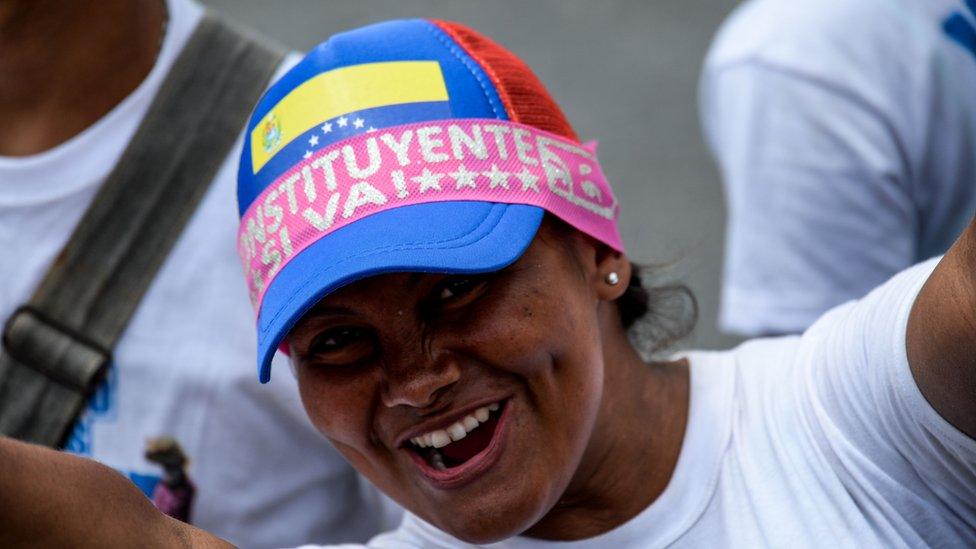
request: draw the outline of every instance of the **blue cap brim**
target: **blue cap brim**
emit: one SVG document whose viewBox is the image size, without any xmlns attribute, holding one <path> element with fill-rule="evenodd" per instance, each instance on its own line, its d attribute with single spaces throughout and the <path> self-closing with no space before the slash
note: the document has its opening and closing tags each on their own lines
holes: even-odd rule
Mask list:
<svg viewBox="0 0 976 549">
<path fill-rule="evenodd" d="M 521 256 L 534 238 L 544 215 L 543 209 L 533 206 L 471 201 L 465 202 L 456 201 L 413 205 L 380 212 L 342 228 L 317 241 L 288 262 L 269 285 L 263 299 L 258 320 L 258 350 L 259 378 L 262 383 L 269 381 L 272 358 L 283 339 L 304 314 L 326 295 L 343 286 L 364 278 L 384 273 L 401 272 L 472 273 L 495 271 L 506 267 Z"/>
</svg>

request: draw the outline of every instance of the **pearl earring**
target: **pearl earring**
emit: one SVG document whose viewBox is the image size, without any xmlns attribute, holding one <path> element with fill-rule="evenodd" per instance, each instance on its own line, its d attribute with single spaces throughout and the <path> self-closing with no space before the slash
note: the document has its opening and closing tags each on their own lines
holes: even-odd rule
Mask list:
<svg viewBox="0 0 976 549">
<path fill-rule="evenodd" d="M 615 272 L 611 272 L 606 275 L 605 280 L 607 284 L 611 285 L 615 285 L 619 283 L 619 275 Z"/>
</svg>

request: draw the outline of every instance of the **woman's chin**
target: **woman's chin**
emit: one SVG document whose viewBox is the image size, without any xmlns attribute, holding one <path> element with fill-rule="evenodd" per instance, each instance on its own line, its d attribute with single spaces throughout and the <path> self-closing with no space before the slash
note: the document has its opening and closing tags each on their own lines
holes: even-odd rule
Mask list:
<svg viewBox="0 0 976 549">
<path fill-rule="evenodd" d="M 479 545 L 497 542 L 522 534 L 542 518 L 551 506 L 540 500 L 538 494 L 520 494 L 514 498 L 511 493 L 504 500 L 495 504 L 484 500 L 477 510 L 461 508 L 450 514 L 442 511 L 439 516 L 430 520 L 436 527 L 465 542 Z"/>
<path fill-rule="evenodd" d="M 495 542 L 519 535 L 535 525 L 552 507 L 558 499 L 558 491 L 548 483 L 549 477 L 541 471 L 533 472 L 538 464 L 522 462 L 522 467 L 513 469 L 507 459 L 501 459 L 497 470 L 474 482 L 454 490 L 426 489 L 423 494 L 417 494 L 408 508 L 423 519 L 455 537 L 469 543 L 482 544 Z"/>
<path fill-rule="evenodd" d="M 495 542 L 521 534 L 543 517 L 558 499 L 560 491 L 550 484 L 557 476 L 540 456 L 537 446 L 529 442 L 537 439 L 530 430 L 524 417 L 526 413 L 518 399 L 512 398 L 500 403 L 496 421 L 489 420 L 482 426 L 490 436 L 485 444 L 477 446 L 477 453 L 461 463 L 451 462 L 452 453 L 444 452 L 444 457 L 436 467 L 416 451 L 404 450 L 410 458 L 410 472 L 417 477 L 412 484 L 418 488 L 407 507 L 420 517 L 455 537 L 470 543 L 481 544 Z"/>
</svg>

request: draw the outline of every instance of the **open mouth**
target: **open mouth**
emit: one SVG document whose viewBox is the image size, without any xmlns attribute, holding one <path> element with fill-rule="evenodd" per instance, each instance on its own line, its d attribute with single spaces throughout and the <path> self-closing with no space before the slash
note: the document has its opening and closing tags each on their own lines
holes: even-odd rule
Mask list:
<svg viewBox="0 0 976 549">
<path fill-rule="evenodd" d="M 477 409 L 444 429 L 434 430 L 409 439 L 408 449 L 418 456 L 430 468 L 437 472 L 446 473 L 459 472 L 477 456 L 484 454 L 491 445 L 504 410 L 504 402 L 496 402 Z"/>
</svg>

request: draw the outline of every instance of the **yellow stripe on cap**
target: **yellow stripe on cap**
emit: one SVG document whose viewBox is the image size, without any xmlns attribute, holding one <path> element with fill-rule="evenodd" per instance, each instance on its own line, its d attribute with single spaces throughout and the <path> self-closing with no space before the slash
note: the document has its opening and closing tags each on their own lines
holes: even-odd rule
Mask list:
<svg viewBox="0 0 976 549">
<path fill-rule="evenodd" d="M 418 102 L 448 101 L 448 94 L 439 63 L 435 61 L 398 61 L 355 65 L 327 71 L 304 82 L 289 93 L 264 116 L 251 132 L 251 153 L 253 172 L 257 173 L 281 148 L 317 124 L 344 114 L 371 108 Z"/>
</svg>

